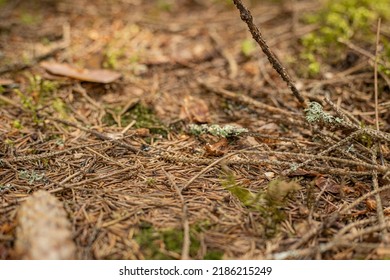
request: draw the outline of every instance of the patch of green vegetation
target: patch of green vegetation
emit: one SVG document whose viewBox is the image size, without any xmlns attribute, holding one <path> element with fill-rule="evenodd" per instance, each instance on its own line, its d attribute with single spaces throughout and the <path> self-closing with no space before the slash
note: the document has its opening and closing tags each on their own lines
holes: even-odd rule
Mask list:
<svg viewBox="0 0 390 280">
<path fill-rule="evenodd" d="M 263 218 L 260 230 L 264 232 L 265 237 L 270 238 L 274 236 L 278 233 L 280 223 L 287 218 L 283 209 L 286 203 L 286 199 L 290 193 L 291 193 L 301 188 L 297 181 L 286 181 L 288 180 L 278 178 L 272 181 L 268 184 L 267 189 L 256 194 L 252 192 L 245 187 L 238 184 L 233 174 L 225 174 L 225 178 L 221 180 L 221 185 L 226 189 L 246 207 L 253 211 L 259 212 Z"/>
<path fill-rule="evenodd" d="M 372 137 L 366 134 L 362 134 L 360 138 L 361 141 L 360 141 L 365 147 L 370 148 L 373 146 L 373 141 Z"/>
<path fill-rule="evenodd" d="M 104 56 L 103 67 L 106 68 L 113 69 L 117 69 L 119 64 L 119 60 L 123 58 L 124 58 L 125 53 L 125 49 L 123 48 L 117 48 L 113 46 L 108 46 L 106 50 L 105 51 Z"/>
<path fill-rule="evenodd" d="M 7 4 L 7 0 L 0 0 L 0 7 L 1 7 Z"/>
<path fill-rule="evenodd" d="M 38 106 L 32 97 L 23 93 L 18 89 L 15 89 L 14 92 L 19 96 L 22 107 L 32 115 L 32 119 L 35 124 L 39 124 L 40 122 L 40 118 L 39 120 L 37 112 L 38 110 Z"/>
<path fill-rule="evenodd" d="M 58 83 L 53 81 L 45 80 L 40 76 L 38 75 L 33 75 L 28 77 L 29 79 L 29 85 L 28 89 L 29 93 L 33 95 L 38 99 L 45 97 L 49 97 L 47 96 L 52 93 L 56 90 L 58 89 Z"/>
<path fill-rule="evenodd" d="M 7 138 L 7 139 L 4 140 L 4 144 L 12 147 L 13 145 L 14 147 L 15 143 L 13 140 Z"/>
<path fill-rule="evenodd" d="M 152 134 L 158 134 L 166 137 L 168 133 L 168 128 L 164 126 L 160 120 L 157 117 L 151 108 L 139 103 L 131 109 L 129 110 L 121 116 L 121 124 L 126 127 L 130 123 L 135 120 L 136 122 L 134 126 L 136 128 L 148 128 Z M 103 118 L 104 123 L 108 125 L 115 125 L 116 123 L 112 115 L 108 114 Z M 118 115 L 122 110 L 122 108 L 115 108 L 111 110 Z"/>
<path fill-rule="evenodd" d="M 155 186 L 156 184 L 156 179 L 154 178 L 147 178 L 145 181 L 146 185 L 149 186 Z"/>
<path fill-rule="evenodd" d="M 58 87 L 58 83 L 47 80 L 42 79 L 39 75 L 28 76 L 29 84 L 25 93 L 16 88 L 14 91 L 20 99 L 21 104 L 23 108 L 27 111 L 31 113 L 33 122 L 37 124 L 41 123 L 37 113 L 39 108 L 44 104 L 45 98 L 51 100 L 51 95 Z"/>
<path fill-rule="evenodd" d="M 20 120 L 19 119 L 15 119 L 12 123 L 12 126 L 16 129 L 21 130 L 23 127 L 23 125 L 22 125 Z"/>
<path fill-rule="evenodd" d="M 172 11 L 173 7 L 173 5 L 172 1 L 164 0 L 158 0 L 157 3 L 158 8 L 163 11 L 169 12 Z"/>
<path fill-rule="evenodd" d="M 68 115 L 69 110 L 65 102 L 63 102 L 63 100 L 59 98 L 55 98 L 52 103 L 52 107 L 59 115 L 61 119 L 69 119 L 69 113 Z"/>
<path fill-rule="evenodd" d="M 226 6 L 226 7 L 233 8 L 234 6 L 234 4 L 232 0 L 213 0 L 214 3 Z"/>
<path fill-rule="evenodd" d="M 322 61 L 331 64 L 341 60 L 345 53 L 346 47 L 342 42 L 350 41 L 359 42 L 363 42 L 372 46 L 375 46 L 375 33 L 372 29 L 372 26 L 376 26 L 376 22 L 379 17 L 384 21 L 390 20 L 390 1 L 386 0 L 379 0 L 375 1 L 367 0 L 328 0 L 325 5 L 318 13 L 312 14 L 306 17 L 306 23 L 318 24 L 319 28 L 303 37 L 301 41 L 304 49 L 300 57 L 308 63 L 307 74 L 312 75 L 318 75 L 321 71 L 320 65 Z M 385 49 L 382 55 L 384 59 L 390 55 L 389 39 L 381 38 L 385 46 Z M 386 68 L 381 71 L 385 72 L 390 70 Z"/>
<path fill-rule="evenodd" d="M 256 195 L 250 191 L 245 188 L 245 187 L 238 184 L 233 174 L 229 173 L 222 179 L 221 183 L 222 187 L 223 187 L 227 190 L 243 204 L 244 206 L 251 207 L 256 203 Z"/>
<path fill-rule="evenodd" d="M 241 52 L 245 57 L 249 57 L 253 54 L 256 49 L 256 45 L 255 41 L 251 38 L 247 38 L 241 42 Z"/>
<path fill-rule="evenodd" d="M 161 247 L 168 251 L 178 253 L 176 254 L 181 254 L 183 243 L 183 237 L 184 235 L 182 230 L 174 229 L 155 230 L 150 224 L 145 224 L 141 226 L 139 231 L 134 238 L 139 245 L 143 254 L 146 259 L 153 260 L 166 260 L 173 259 L 173 257 L 168 255 L 160 250 Z M 189 255 L 193 258 L 196 256 L 200 248 L 200 243 L 197 237 L 198 231 L 199 228 L 192 226 L 190 229 L 190 240 L 191 242 Z M 209 255 L 217 258 L 217 252 L 214 252 Z"/>
<path fill-rule="evenodd" d="M 38 24 L 42 22 L 42 16 L 38 14 L 34 14 L 30 12 L 32 11 L 25 11 L 21 13 L 20 17 L 20 21 L 25 25 L 33 25 Z"/>
<path fill-rule="evenodd" d="M 217 250 L 208 250 L 203 259 L 206 260 L 221 260 L 223 258 L 224 252 Z"/>
<path fill-rule="evenodd" d="M 121 70 L 125 69 L 129 71 L 135 75 L 139 75 L 147 71 L 147 66 L 143 64 L 139 63 L 140 59 L 140 51 L 136 51 L 129 55 L 127 50 L 123 47 L 119 47 L 115 46 L 116 41 L 123 40 L 123 38 L 116 38 L 106 49 L 104 53 L 103 67 L 106 68 L 116 70 L 121 69 Z M 136 27 L 129 27 L 130 32 L 135 33 L 134 29 L 138 28 L 138 26 L 134 25 Z"/>
</svg>

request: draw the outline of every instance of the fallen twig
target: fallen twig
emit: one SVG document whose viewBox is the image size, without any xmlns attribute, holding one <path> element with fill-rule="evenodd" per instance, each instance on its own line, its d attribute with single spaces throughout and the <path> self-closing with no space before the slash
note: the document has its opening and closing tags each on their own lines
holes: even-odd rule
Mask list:
<svg viewBox="0 0 390 280">
<path fill-rule="evenodd" d="M 240 16 L 242 20 L 246 23 L 251 33 L 253 38 L 259 45 L 273 67 L 276 71 L 287 84 L 290 89 L 291 89 L 292 93 L 297 100 L 306 107 L 305 100 L 298 90 L 290 77 L 280 62 L 272 52 L 264 39 L 262 34 L 253 22 L 253 18 L 249 10 L 242 4 L 241 0 L 233 0 L 233 1 L 237 8 L 240 12 Z"/>
</svg>

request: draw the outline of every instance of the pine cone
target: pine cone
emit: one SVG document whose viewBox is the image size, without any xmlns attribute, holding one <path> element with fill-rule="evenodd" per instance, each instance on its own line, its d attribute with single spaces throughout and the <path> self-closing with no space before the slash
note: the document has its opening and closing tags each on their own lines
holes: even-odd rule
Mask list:
<svg viewBox="0 0 390 280">
<path fill-rule="evenodd" d="M 45 191 L 37 191 L 22 204 L 18 212 L 17 217 L 18 225 L 16 231 L 15 253 L 18 258 L 28 260 L 58 260 L 75 259 L 75 254 L 76 248 L 72 238 L 71 229 L 71 225 L 67 218 L 67 214 L 64 209 L 61 203 L 56 197 Z"/>
</svg>

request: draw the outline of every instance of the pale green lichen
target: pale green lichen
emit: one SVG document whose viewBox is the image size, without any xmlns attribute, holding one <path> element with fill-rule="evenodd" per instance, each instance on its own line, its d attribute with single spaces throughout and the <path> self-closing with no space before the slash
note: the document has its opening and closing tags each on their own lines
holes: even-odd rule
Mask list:
<svg viewBox="0 0 390 280">
<path fill-rule="evenodd" d="M 19 172 L 19 177 L 22 179 L 27 180 L 29 185 L 31 185 L 36 182 L 43 181 L 46 179 L 44 173 L 38 174 L 40 173 L 36 173 L 33 169 L 32 171 L 23 170 Z"/>
<path fill-rule="evenodd" d="M 218 125 L 215 124 L 211 125 L 204 124 L 200 125 L 192 124 L 189 127 L 189 129 L 190 133 L 196 135 L 206 134 L 210 134 L 212 135 L 226 138 L 229 137 L 239 136 L 240 134 L 248 132 L 248 130 L 244 128 L 240 128 L 235 126 L 230 125 L 226 125 L 222 127 Z"/>
<path fill-rule="evenodd" d="M 322 122 L 331 124 L 332 123 L 342 123 L 343 121 L 341 118 L 335 117 L 323 111 L 323 107 L 319 103 L 315 102 L 310 102 L 309 104 L 309 108 L 305 109 L 304 111 L 306 114 L 306 119 L 309 123 L 313 123 Z"/>
<path fill-rule="evenodd" d="M 290 166 L 290 170 L 294 172 L 297 171 L 298 167 L 299 167 L 297 163 L 292 163 Z"/>
</svg>

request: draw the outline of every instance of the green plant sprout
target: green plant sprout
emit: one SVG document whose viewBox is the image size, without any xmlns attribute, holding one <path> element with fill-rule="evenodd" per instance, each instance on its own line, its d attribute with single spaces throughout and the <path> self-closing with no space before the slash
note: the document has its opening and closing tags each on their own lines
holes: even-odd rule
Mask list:
<svg viewBox="0 0 390 280">
<path fill-rule="evenodd" d="M 277 178 L 269 182 L 267 188 L 257 193 L 254 193 L 238 183 L 233 173 L 227 173 L 221 179 L 221 185 L 242 203 L 242 205 L 253 211 L 255 211 L 259 213 L 263 219 L 263 223 L 260 229 L 263 231 L 266 237 L 273 237 L 278 232 L 280 223 L 287 218 L 284 210 L 283 209 L 287 202 L 286 198 L 292 193 L 301 189 L 301 187 L 298 180 L 286 180 L 282 178 Z"/>
<path fill-rule="evenodd" d="M 37 75 L 27 77 L 29 78 L 29 83 L 28 92 L 32 94 L 33 93 L 37 94 L 39 98 L 40 97 L 44 97 L 53 92 L 58 88 L 58 83 L 51 81 L 48 80 L 44 80 L 41 76 Z"/>
<path fill-rule="evenodd" d="M 241 42 L 241 53 L 246 57 L 250 57 L 256 50 L 256 44 L 253 39 L 246 39 Z"/>
<path fill-rule="evenodd" d="M 222 127 L 218 125 L 215 124 L 211 125 L 204 124 L 200 125 L 192 124 L 189 127 L 189 129 L 190 133 L 196 135 L 206 134 L 210 134 L 212 135 L 226 138 L 231 137 L 239 136 L 240 134 L 248 132 L 248 130 L 244 128 L 240 128 L 235 126 L 230 125 L 226 125 Z"/>
<path fill-rule="evenodd" d="M 315 123 L 322 122 L 331 124 L 334 123 L 342 123 L 343 121 L 341 118 L 335 117 L 323 111 L 323 107 L 319 103 L 315 102 L 310 102 L 308 108 L 303 111 L 306 113 L 306 120 L 310 123 Z"/>
<path fill-rule="evenodd" d="M 20 130 L 24 127 L 23 126 L 20 120 L 19 119 L 15 119 L 12 123 L 12 126 L 16 129 Z"/>
</svg>

